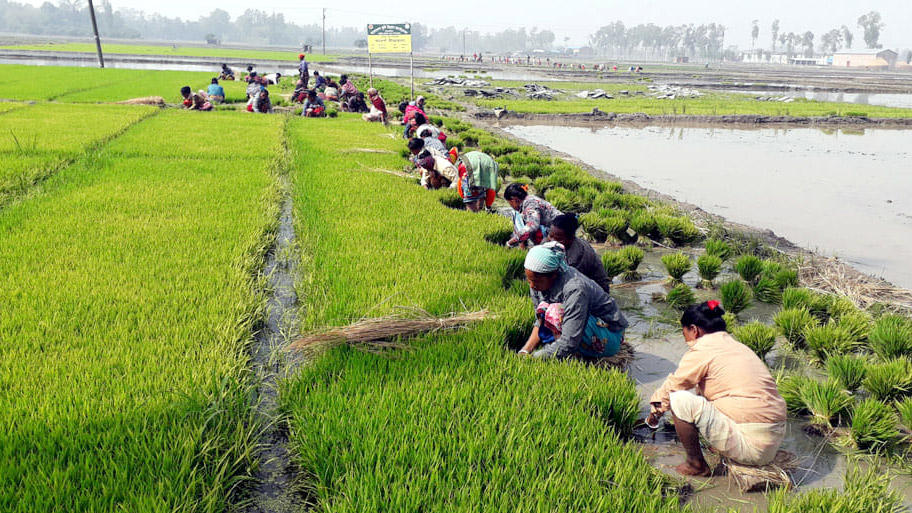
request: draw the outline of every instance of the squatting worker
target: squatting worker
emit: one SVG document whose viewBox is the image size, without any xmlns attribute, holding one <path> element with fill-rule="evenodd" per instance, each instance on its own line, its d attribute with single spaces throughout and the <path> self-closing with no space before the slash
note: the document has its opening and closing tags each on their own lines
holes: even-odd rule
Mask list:
<svg viewBox="0 0 912 513">
<path fill-rule="evenodd" d="M 724 456 L 744 465 L 762 466 L 772 462 L 785 434 L 786 406 L 766 365 L 754 352 L 728 334 L 723 316 L 724 311 L 717 300 L 687 307 L 681 318 L 683 334 L 689 349 L 682 358 L 678 367 L 650 398 L 651 412 L 646 420 L 648 425 L 655 426 L 665 411 L 672 411 L 676 432 L 686 451 L 686 461 L 675 468 L 683 475 L 710 475 L 710 470 L 704 458 L 700 444 L 701 436 Z"/>
<path fill-rule="evenodd" d="M 549 232 L 549 240 L 555 241 L 564 246 L 567 263 L 598 284 L 606 293 L 610 292 L 611 279 L 606 274 L 603 263 L 588 242 L 577 237 L 578 221 L 574 214 L 561 214 L 553 219 Z"/>
<path fill-rule="evenodd" d="M 310 79 L 309 69 L 305 54 L 302 53 L 298 55 L 299 61 L 299 77 L 304 83 L 304 87 L 306 90 Z"/>
<path fill-rule="evenodd" d="M 457 187 L 459 171 L 444 155 L 432 150 L 425 150 L 416 157 L 416 162 L 422 172 L 421 185 L 429 189 L 436 189 L 452 187 Z"/>
<path fill-rule="evenodd" d="M 530 285 L 531 299 L 536 312 L 536 321 L 531 335 L 519 353 L 545 358 L 560 358 L 575 357 L 585 359 L 597 359 L 614 355 L 618 352 L 628 323 L 613 299 L 593 281 L 566 263 L 563 245 L 552 241 L 530 249 L 525 259 L 525 274 Z"/>
<path fill-rule="evenodd" d="M 388 122 L 388 118 L 387 107 L 383 99 L 376 88 L 369 88 L 367 92 L 370 103 L 370 112 L 362 115 L 362 119 L 369 122 L 381 121 L 385 126 Z"/>
<path fill-rule="evenodd" d="M 505 243 L 509 247 L 532 244 L 541 244 L 547 236 L 553 221 L 556 217 L 562 214 L 558 209 L 543 199 L 528 193 L 527 187 L 518 183 L 512 183 L 504 190 L 504 199 L 508 202 L 515 212 L 513 217 L 514 227 L 513 236 Z"/>
<path fill-rule="evenodd" d="M 458 155 L 454 163 L 459 171 L 459 184 L 456 190 L 462 198 L 467 209 L 473 212 L 477 212 L 492 204 L 496 196 L 496 191 L 498 187 L 498 165 L 492 157 L 477 150 Z"/>
<path fill-rule="evenodd" d="M 225 92 L 222 86 L 218 82 L 218 78 L 212 78 L 209 86 L 208 87 L 207 92 L 210 102 L 215 103 L 223 103 L 225 99 Z"/>
</svg>

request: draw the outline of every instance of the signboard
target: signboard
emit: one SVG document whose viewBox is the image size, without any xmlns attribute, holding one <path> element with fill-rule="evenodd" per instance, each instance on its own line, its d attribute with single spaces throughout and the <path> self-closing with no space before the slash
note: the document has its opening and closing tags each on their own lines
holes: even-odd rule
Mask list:
<svg viewBox="0 0 912 513">
<path fill-rule="evenodd" d="M 369 53 L 411 53 L 412 51 L 410 28 L 409 22 L 403 24 L 370 24 L 367 26 L 368 34 L 368 49 Z"/>
</svg>

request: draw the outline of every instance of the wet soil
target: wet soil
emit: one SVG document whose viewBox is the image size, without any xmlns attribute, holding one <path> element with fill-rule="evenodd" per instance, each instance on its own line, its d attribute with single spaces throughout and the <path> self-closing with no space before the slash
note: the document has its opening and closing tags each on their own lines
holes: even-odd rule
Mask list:
<svg viewBox="0 0 912 513">
<path fill-rule="evenodd" d="M 259 440 L 259 463 L 250 485 L 242 490 L 236 503 L 240 505 L 232 510 L 238 513 L 287 513 L 303 511 L 308 503 L 306 488 L 300 480 L 300 474 L 288 445 L 287 423 L 278 414 L 276 381 L 298 363 L 283 348 L 297 336 L 298 316 L 298 299 L 295 290 L 296 267 L 299 260 L 293 223 L 292 199 L 287 196 L 282 204 L 278 231 L 274 247 L 269 250 L 264 271 L 271 293 L 268 299 L 266 323 L 257 335 L 253 355 L 254 370 L 259 382 L 254 399 L 256 414 L 264 427 Z"/>
</svg>

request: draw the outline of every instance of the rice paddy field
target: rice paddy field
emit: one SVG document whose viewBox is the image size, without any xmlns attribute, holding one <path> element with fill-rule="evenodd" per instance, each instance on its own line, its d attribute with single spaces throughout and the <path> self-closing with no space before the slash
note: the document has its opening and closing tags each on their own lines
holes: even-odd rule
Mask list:
<svg viewBox="0 0 912 513">
<path fill-rule="evenodd" d="M 284 426 L 305 511 L 602 511 L 669 512 L 725 509 L 690 502 L 687 482 L 652 466 L 651 457 L 631 434 L 644 398 L 627 372 L 575 363 L 530 361 L 512 354 L 533 325 L 527 285 L 521 278 L 524 253 L 502 247 L 512 228 L 506 217 L 465 212 L 452 191 L 425 191 L 410 177 L 397 127 L 365 123 L 355 114 L 323 119 L 101 104 L 121 98 L 128 84 L 147 83 L 149 93 L 170 97 L 193 73 L 123 72 L 113 84 L 74 68 L 63 87 L 51 80 L 40 81 L 26 99 L 0 78 L 0 98 L 40 102 L 0 102 L 0 270 L 0 296 L 7 298 L 0 319 L 0 511 L 237 511 L 260 458 L 262 421 L 254 415 L 257 379 L 250 356 L 269 313 L 264 262 L 276 239 L 282 202 L 291 200 L 300 331 L 305 332 L 404 311 L 424 311 L 436 316 L 486 309 L 486 319 L 467 328 L 390 341 L 394 347 L 379 351 L 348 345 L 327 348 L 282 369 L 275 422 Z M 909 319 L 885 305 L 862 305 L 805 288 L 799 264 L 778 258 L 754 240 L 698 223 L 672 206 L 628 192 L 619 184 L 593 178 L 582 169 L 449 117 L 434 117 L 456 147 L 483 149 L 501 161 L 502 182 L 522 181 L 567 211 L 580 213 L 585 235 L 600 243 L 604 263 L 618 286 L 661 270 L 663 297 L 648 308 L 621 293 L 621 306 L 666 326 L 674 324 L 677 308 L 707 297 L 721 298 L 737 335 L 774 365 L 786 353 L 813 363 L 778 373 L 795 417 L 830 435 L 852 454 L 877 454 L 893 469 L 909 468 L 902 428 L 910 420 L 908 370 L 912 341 Z M 780 491 L 765 495 L 766 511 L 895 511 L 901 500 L 891 487 L 888 472 L 852 470 L 842 490 Z M 751 304 L 778 314 L 750 323 Z"/>
<path fill-rule="evenodd" d="M 210 57 L 237 60 L 249 59 L 258 60 L 272 60 L 297 62 L 297 53 L 286 51 L 237 49 L 206 46 L 115 44 L 104 43 L 102 46 L 103 52 L 114 54 L 166 56 L 181 57 Z M 6 45 L 0 46 L 0 49 L 87 53 L 96 53 L 96 46 L 92 43 L 82 43 L 68 42 L 66 43 L 57 43 Z M 325 62 L 335 60 L 337 56 L 312 53 L 307 55 L 308 62 Z"/>
</svg>

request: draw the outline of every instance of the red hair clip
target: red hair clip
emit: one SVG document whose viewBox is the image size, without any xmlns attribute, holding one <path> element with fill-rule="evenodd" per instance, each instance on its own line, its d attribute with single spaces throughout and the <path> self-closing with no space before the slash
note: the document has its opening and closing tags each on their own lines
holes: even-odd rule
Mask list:
<svg viewBox="0 0 912 513">
<path fill-rule="evenodd" d="M 711 300 L 707 302 L 707 306 L 708 306 L 710 310 L 715 310 L 720 304 L 720 302 L 716 300 Z"/>
</svg>

